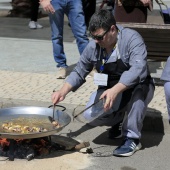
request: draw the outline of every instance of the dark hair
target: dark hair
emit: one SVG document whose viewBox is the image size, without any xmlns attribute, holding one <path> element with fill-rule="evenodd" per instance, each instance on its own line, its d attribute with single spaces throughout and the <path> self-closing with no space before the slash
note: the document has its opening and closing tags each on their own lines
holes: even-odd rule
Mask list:
<svg viewBox="0 0 170 170">
<path fill-rule="evenodd" d="M 116 22 L 114 17 L 111 11 L 103 9 L 100 10 L 94 13 L 92 17 L 91 18 L 89 25 L 89 31 L 92 32 L 93 32 L 100 28 L 104 29 L 105 31 L 109 29 L 112 25 L 116 25 Z"/>
</svg>

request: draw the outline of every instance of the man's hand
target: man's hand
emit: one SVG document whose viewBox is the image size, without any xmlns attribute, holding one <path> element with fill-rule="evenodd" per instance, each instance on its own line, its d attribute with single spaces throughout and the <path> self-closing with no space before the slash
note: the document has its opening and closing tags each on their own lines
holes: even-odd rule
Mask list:
<svg viewBox="0 0 170 170">
<path fill-rule="evenodd" d="M 99 97 L 101 98 L 105 98 L 106 100 L 105 99 L 104 110 L 105 112 L 109 110 L 109 108 L 110 110 L 112 106 L 116 99 L 117 95 L 127 89 L 127 88 L 124 84 L 120 83 L 117 83 L 116 85 L 109 89 L 103 92 L 103 94 Z"/>
<path fill-rule="evenodd" d="M 150 3 L 151 5 L 151 0 L 140 0 L 143 4 L 145 6 L 149 6 Z"/>
<path fill-rule="evenodd" d="M 51 98 L 54 105 L 55 104 L 56 104 L 64 100 L 66 95 L 71 91 L 72 87 L 69 83 L 66 82 L 62 87 L 61 89 L 53 93 Z"/>
<path fill-rule="evenodd" d="M 104 91 L 100 98 L 105 98 L 104 109 L 105 112 L 109 110 L 112 106 L 118 94 L 113 91 L 112 89 L 107 89 L 109 90 Z"/>
<path fill-rule="evenodd" d="M 153 7 L 152 0 L 140 0 L 143 4 L 145 6 L 149 6 L 150 11 L 154 10 L 153 9 Z"/>
<path fill-rule="evenodd" d="M 44 10 L 45 11 L 49 13 L 55 13 L 55 9 L 53 7 L 50 2 L 52 0 L 40 0 L 40 3 L 42 7 Z"/>
<path fill-rule="evenodd" d="M 53 93 L 51 98 L 54 105 L 55 104 L 56 104 L 64 100 L 65 99 L 65 95 L 59 90 L 59 91 Z"/>
</svg>

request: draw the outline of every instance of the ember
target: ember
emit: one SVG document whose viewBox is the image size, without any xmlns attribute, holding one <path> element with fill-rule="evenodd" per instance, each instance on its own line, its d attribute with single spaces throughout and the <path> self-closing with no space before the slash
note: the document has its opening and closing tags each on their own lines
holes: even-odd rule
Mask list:
<svg viewBox="0 0 170 170">
<path fill-rule="evenodd" d="M 19 140 L 10 139 L 0 138 L 0 156 L 8 157 L 9 159 L 9 160 L 13 161 L 14 159 L 15 158 L 31 160 L 32 159 L 39 156 L 45 156 L 57 150 L 64 150 L 65 148 L 64 146 L 60 146 L 60 145 L 52 141 L 51 141 L 50 137 L 42 137 L 44 138 L 26 139 L 17 139 Z"/>
</svg>

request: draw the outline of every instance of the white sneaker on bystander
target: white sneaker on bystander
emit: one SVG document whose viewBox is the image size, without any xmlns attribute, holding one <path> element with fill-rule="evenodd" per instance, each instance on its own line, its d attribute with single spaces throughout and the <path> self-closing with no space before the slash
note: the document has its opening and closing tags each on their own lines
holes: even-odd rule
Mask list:
<svg viewBox="0 0 170 170">
<path fill-rule="evenodd" d="M 39 29 L 43 28 L 43 26 L 39 24 L 40 23 L 34 21 L 30 21 L 28 26 L 29 26 L 30 29 Z"/>
</svg>

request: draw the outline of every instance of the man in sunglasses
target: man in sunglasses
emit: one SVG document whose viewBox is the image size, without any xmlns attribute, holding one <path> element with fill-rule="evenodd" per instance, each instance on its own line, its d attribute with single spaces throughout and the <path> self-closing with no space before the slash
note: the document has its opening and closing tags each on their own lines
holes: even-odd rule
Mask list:
<svg viewBox="0 0 170 170">
<path fill-rule="evenodd" d="M 75 91 L 85 82 L 85 78 L 94 66 L 98 72 L 94 74 L 94 83 L 98 86 L 98 90 L 92 94 L 86 107 L 87 107 L 103 98 L 105 104 L 102 106 L 101 102 L 94 105 L 84 112 L 84 117 L 89 120 L 89 124 L 93 126 L 101 126 L 103 125 L 112 127 L 109 132 L 109 137 L 113 139 L 114 138 L 123 137 L 124 139 L 122 144 L 112 152 L 114 156 L 131 156 L 133 153 L 141 148 L 140 137 L 141 139 L 141 132 L 144 118 L 146 113 L 147 107 L 153 97 L 154 91 L 154 85 L 147 66 L 147 53 L 145 44 L 141 36 L 136 31 L 117 25 L 113 16 L 112 13 L 107 10 L 100 10 L 93 15 L 90 21 L 89 30 L 93 39 L 89 43 L 83 52 L 77 65 L 66 80 L 66 81 L 61 89 L 52 95 L 52 100 L 55 104 L 63 100 L 70 91 Z M 118 128 L 122 125 L 121 129 Z"/>
</svg>

